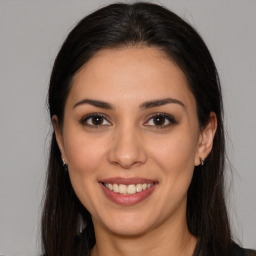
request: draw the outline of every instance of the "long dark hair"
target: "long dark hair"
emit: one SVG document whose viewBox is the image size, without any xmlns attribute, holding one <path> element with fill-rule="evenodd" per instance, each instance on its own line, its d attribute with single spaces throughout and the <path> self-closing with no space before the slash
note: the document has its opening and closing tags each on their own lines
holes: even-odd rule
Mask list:
<svg viewBox="0 0 256 256">
<path fill-rule="evenodd" d="M 72 79 L 80 68 L 101 49 L 141 45 L 156 47 L 161 50 L 181 68 L 187 79 L 189 87 L 196 100 L 199 124 L 202 128 L 209 120 L 210 112 L 216 112 L 218 126 L 214 140 L 213 147 L 203 167 L 199 166 L 195 168 L 191 184 L 188 191 L 187 210 L 187 223 L 190 233 L 200 239 L 201 251 L 202 255 L 227 255 L 231 242 L 231 234 L 224 196 L 224 169 L 225 147 L 223 124 L 223 111 L 221 91 L 218 74 L 213 60 L 204 42 L 195 30 L 178 16 L 165 8 L 151 3 L 139 2 L 132 4 L 117 3 L 104 7 L 82 19 L 70 33 L 66 39 L 56 58 L 51 75 L 48 98 L 50 117 L 57 114 L 60 128 L 63 124 L 64 106 L 72 83 Z M 45 201 L 42 217 L 42 237 L 43 249 L 46 256 L 88 255 L 95 242 L 94 230 L 90 214 L 80 202 L 75 194 L 71 185 L 68 173 L 63 170 L 60 152 L 53 132 L 52 136 L 47 178 Z"/>
</svg>

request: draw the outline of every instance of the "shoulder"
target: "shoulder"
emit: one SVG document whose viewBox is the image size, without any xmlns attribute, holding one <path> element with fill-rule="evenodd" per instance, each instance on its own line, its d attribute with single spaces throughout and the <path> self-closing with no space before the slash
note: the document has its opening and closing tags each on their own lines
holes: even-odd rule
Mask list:
<svg viewBox="0 0 256 256">
<path fill-rule="evenodd" d="M 256 250 L 246 249 L 245 250 L 245 255 L 248 256 L 256 256 Z"/>
<path fill-rule="evenodd" d="M 238 244 L 234 243 L 233 243 L 230 251 L 229 256 L 256 256 L 256 251 L 254 250 L 249 249 L 245 249 L 239 246 Z"/>
</svg>

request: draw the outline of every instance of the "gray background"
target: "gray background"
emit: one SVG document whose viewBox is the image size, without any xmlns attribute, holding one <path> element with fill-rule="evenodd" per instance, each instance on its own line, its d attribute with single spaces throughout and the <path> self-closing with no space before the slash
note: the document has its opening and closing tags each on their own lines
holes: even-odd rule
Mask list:
<svg viewBox="0 0 256 256">
<path fill-rule="evenodd" d="M 96 1 L 60 0 L 50 1 L 0 0 L 0 123 L 0 255 L 30 256 L 38 255 L 40 251 L 39 229 L 40 211 L 47 158 L 49 123 L 45 102 L 50 72 L 54 59 L 60 46 L 68 32 L 79 19 L 93 10 L 113 1 L 101 0 Z M 244 246 L 256 248 L 256 149 L 256 118 L 255 114 L 256 106 L 256 0 L 163 0 L 154 2 L 159 2 L 165 5 L 190 22 L 198 30 L 205 40 L 215 60 L 222 81 L 226 116 L 225 120 L 228 138 L 228 152 L 232 167 L 233 179 L 228 175 L 228 184 L 233 184 L 230 190 L 229 208 L 234 232 Z"/>
</svg>

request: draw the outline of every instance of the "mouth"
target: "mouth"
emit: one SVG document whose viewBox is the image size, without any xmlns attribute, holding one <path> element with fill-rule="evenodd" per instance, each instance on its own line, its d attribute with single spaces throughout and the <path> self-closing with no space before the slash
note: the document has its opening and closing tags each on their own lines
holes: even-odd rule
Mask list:
<svg viewBox="0 0 256 256">
<path fill-rule="evenodd" d="M 132 195 L 138 193 L 139 193 L 148 189 L 154 185 L 156 183 L 147 183 L 131 184 L 127 185 L 123 184 L 109 183 L 102 183 L 106 188 L 115 193 L 117 193 L 125 195 Z"/>
<path fill-rule="evenodd" d="M 99 182 L 104 192 L 108 199 L 112 200 L 111 201 L 120 205 L 133 205 L 143 201 L 151 195 L 157 186 L 155 186 L 159 183 L 157 181 L 139 178 L 127 178 L 129 179 L 121 178 L 110 178 L 112 179 L 107 179 Z"/>
</svg>

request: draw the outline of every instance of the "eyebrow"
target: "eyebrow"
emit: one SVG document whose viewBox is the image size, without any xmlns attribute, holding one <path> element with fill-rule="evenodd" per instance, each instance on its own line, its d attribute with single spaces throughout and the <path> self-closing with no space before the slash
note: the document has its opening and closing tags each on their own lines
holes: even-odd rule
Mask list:
<svg viewBox="0 0 256 256">
<path fill-rule="evenodd" d="M 94 106 L 98 108 L 100 108 L 110 110 L 115 108 L 110 104 L 106 102 L 98 100 L 86 99 L 84 99 L 76 103 L 73 107 L 74 108 L 80 105 L 84 104 L 88 104 Z"/>
<path fill-rule="evenodd" d="M 168 104 L 177 104 L 185 108 L 185 107 L 184 103 L 179 100 L 172 98 L 167 98 L 163 99 L 154 99 L 156 100 L 147 101 L 141 104 L 139 108 L 142 110 L 144 109 L 148 109 L 156 107 L 161 106 Z M 112 105 L 109 103 L 103 101 L 97 100 L 87 99 L 83 99 L 75 104 L 73 107 L 74 108 L 81 105 L 86 104 L 88 104 L 96 107 L 99 108 L 110 110 L 114 109 L 113 105 Z"/>
<path fill-rule="evenodd" d="M 168 104 L 177 104 L 185 108 L 185 107 L 184 103 L 179 100 L 172 98 L 167 98 L 163 99 L 158 99 L 145 102 L 144 103 L 140 105 L 140 109 L 148 109 L 156 107 L 161 106 Z"/>
</svg>

